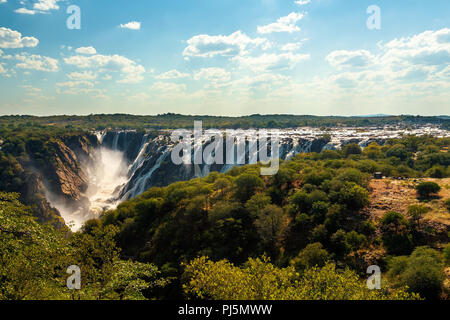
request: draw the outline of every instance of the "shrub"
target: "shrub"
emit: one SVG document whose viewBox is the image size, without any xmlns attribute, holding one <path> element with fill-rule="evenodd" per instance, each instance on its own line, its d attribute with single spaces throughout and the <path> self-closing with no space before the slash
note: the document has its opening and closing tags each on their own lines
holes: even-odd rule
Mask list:
<svg viewBox="0 0 450 320">
<path fill-rule="evenodd" d="M 357 155 L 362 153 L 362 149 L 361 148 L 358 144 L 352 143 L 343 147 L 343 152 L 346 157 L 347 157 L 350 155 Z"/>
<path fill-rule="evenodd" d="M 357 211 L 362 208 L 369 204 L 369 194 L 367 190 L 360 186 L 354 183 L 350 182 L 351 183 L 346 183 L 344 187 L 339 191 L 339 200 L 342 204 L 346 204 L 348 209 Z"/>
<path fill-rule="evenodd" d="M 407 293 L 404 289 L 382 290 L 369 290 L 366 285 L 355 272 L 348 269 L 341 271 L 336 270 L 336 265 L 329 263 L 322 268 L 314 267 L 309 269 L 302 275 L 297 274 L 292 266 L 287 268 L 278 268 L 271 264 L 267 258 L 259 259 L 250 259 L 241 267 L 237 267 L 225 260 L 214 262 L 205 257 L 201 257 L 194 260 L 185 266 L 185 271 L 183 277 L 183 289 L 188 298 L 201 299 L 228 300 L 363 300 L 415 300 L 420 298 L 416 295 Z"/>
<path fill-rule="evenodd" d="M 447 175 L 446 169 L 444 167 L 437 165 L 433 166 L 433 167 L 426 171 L 425 175 L 429 177 L 436 178 L 445 178 Z"/>
<path fill-rule="evenodd" d="M 264 186 L 264 182 L 259 176 L 252 174 L 242 174 L 235 180 L 236 190 L 236 197 L 240 200 L 244 202 L 250 199 L 258 189 L 260 189 Z"/>
<path fill-rule="evenodd" d="M 382 241 L 387 250 L 389 254 L 399 255 L 409 253 L 412 247 L 412 237 L 408 229 L 408 225 L 406 219 L 400 213 L 394 212 L 387 212 L 381 221 Z"/>
<path fill-rule="evenodd" d="M 408 213 L 411 218 L 414 222 L 418 224 L 419 222 L 426 213 L 430 211 L 430 208 L 420 205 L 410 205 L 408 209 Z"/>
<path fill-rule="evenodd" d="M 416 188 L 416 189 L 418 193 L 421 198 L 428 198 L 433 194 L 434 194 L 438 193 L 441 189 L 441 188 L 437 183 L 433 182 L 421 182 Z"/>
<path fill-rule="evenodd" d="M 389 264 L 389 275 L 395 282 L 401 286 L 407 286 L 411 292 L 419 293 L 421 297 L 428 299 L 438 299 L 440 295 L 444 278 L 442 260 L 440 253 L 437 251 L 428 247 L 419 247 L 414 250 L 410 257 L 398 257 L 391 260 Z"/>
<path fill-rule="evenodd" d="M 301 272 L 307 269 L 315 266 L 322 267 L 324 266 L 328 258 L 328 253 L 323 247 L 321 243 L 314 243 L 310 244 L 298 254 L 295 258 L 291 260 L 290 264 L 295 267 L 296 270 Z"/>
</svg>

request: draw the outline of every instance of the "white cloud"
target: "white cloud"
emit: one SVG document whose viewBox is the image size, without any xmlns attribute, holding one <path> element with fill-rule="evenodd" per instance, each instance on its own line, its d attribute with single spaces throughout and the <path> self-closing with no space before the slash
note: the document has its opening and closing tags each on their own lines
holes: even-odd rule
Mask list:
<svg viewBox="0 0 450 320">
<path fill-rule="evenodd" d="M 179 84 L 167 82 L 155 82 L 150 88 L 151 91 L 156 93 L 158 96 L 168 98 L 175 98 L 183 96 L 185 96 L 186 89 L 186 85 L 184 84 Z"/>
<path fill-rule="evenodd" d="M 265 34 L 276 32 L 286 32 L 291 33 L 296 32 L 302 30 L 295 24 L 304 17 L 303 13 L 292 12 L 287 16 L 279 18 L 277 22 L 273 23 L 263 26 L 257 26 L 258 33 Z"/>
<path fill-rule="evenodd" d="M 156 79 L 164 80 L 177 79 L 190 77 L 190 75 L 186 73 L 182 73 L 177 70 L 171 70 L 169 71 L 159 75 L 155 76 Z"/>
<path fill-rule="evenodd" d="M 31 55 L 24 53 L 15 55 L 15 59 L 22 61 L 16 64 L 17 69 L 18 68 L 34 70 L 49 72 L 57 72 L 59 69 L 58 64 L 58 60 L 48 57 L 37 55 Z"/>
<path fill-rule="evenodd" d="M 65 63 L 83 69 L 94 69 L 101 72 L 120 72 L 123 78 L 117 82 L 120 83 L 136 83 L 143 80 L 142 74 L 145 73 L 145 68 L 134 61 L 119 55 L 105 55 L 95 54 L 97 55 L 85 56 L 74 56 L 64 59 Z"/>
<path fill-rule="evenodd" d="M 283 51 L 289 51 L 291 52 L 299 50 L 301 48 L 302 44 L 301 42 L 297 42 L 295 43 L 288 43 L 282 46 L 281 49 Z"/>
<path fill-rule="evenodd" d="M 253 71 L 258 72 L 270 70 L 275 70 L 292 69 L 295 65 L 301 61 L 308 60 L 311 56 L 308 54 L 296 54 L 289 52 L 290 53 L 274 54 L 265 54 L 255 57 L 243 57 L 239 56 L 234 58 L 240 65 L 242 67 L 251 69 Z"/>
<path fill-rule="evenodd" d="M 294 2 L 296 3 L 296 4 L 301 6 L 309 4 L 311 1 L 312 0 L 299 0 Z"/>
<path fill-rule="evenodd" d="M 190 57 L 213 57 L 218 55 L 227 56 L 233 56 L 246 54 L 250 46 L 260 46 L 265 44 L 268 40 L 261 38 L 252 39 L 240 31 L 237 31 L 228 36 L 221 35 L 215 36 L 206 35 L 206 34 L 194 36 L 187 41 L 188 46 L 183 50 L 183 56 Z"/>
<path fill-rule="evenodd" d="M 88 81 L 68 81 L 66 82 L 62 82 L 56 83 L 56 86 L 59 87 L 66 87 L 70 88 L 79 87 L 86 87 L 93 88 L 94 86 L 94 84 Z"/>
<path fill-rule="evenodd" d="M 56 3 L 63 1 L 64 0 L 39 0 L 33 4 L 32 9 L 30 7 L 30 9 L 23 7 L 15 10 L 16 13 L 23 14 L 33 15 L 37 13 L 47 13 L 52 10 L 59 10 L 60 6 Z M 21 6 L 26 4 L 26 2 L 24 1 L 20 1 Z"/>
<path fill-rule="evenodd" d="M 353 68 L 361 68 L 369 66 L 370 64 L 374 62 L 374 57 L 369 51 L 364 50 L 349 51 L 345 50 L 332 51 L 326 58 L 326 61 L 332 66 L 341 69 L 346 67 Z"/>
<path fill-rule="evenodd" d="M 381 44 L 380 47 L 385 51 L 384 55 L 380 58 L 382 63 L 386 64 L 387 63 L 402 67 L 406 65 L 437 66 L 445 67 L 450 63 L 450 28 L 445 28 L 435 31 L 427 31 L 410 37 L 395 39 L 385 44 Z"/>
<path fill-rule="evenodd" d="M 92 55 L 97 53 L 96 49 L 94 47 L 90 46 L 88 47 L 81 47 L 76 49 L 75 52 L 81 54 Z"/>
<path fill-rule="evenodd" d="M 41 94 L 42 90 L 42 89 L 34 87 L 30 85 L 23 85 L 22 88 L 26 89 L 27 95 L 33 96 L 37 96 Z"/>
<path fill-rule="evenodd" d="M 97 75 L 90 71 L 85 71 L 83 72 L 73 72 L 67 75 L 69 79 L 76 80 L 93 80 L 97 78 Z"/>
<path fill-rule="evenodd" d="M 197 80 L 205 80 L 210 81 L 215 83 L 220 82 L 225 82 L 230 80 L 231 78 L 231 73 L 221 68 L 202 68 L 194 74 L 194 79 Z"/>
<path fill-rule="evenodd" d="M 20 32 L 3 27 L 0 27 L 0 48 L 16 48 L 31 47 L 35 47 L 39 44 L 39 40 L 33 37 L 22 37 Z"/>
<path fill-rule="evenodd" d="M 20 9 L 16 9 L 14 12 L 21 14 L 24 14 L 33 15 L 37 12 L 36 11 L 24 8 L 18 8 Z"/>
<path fill-rule="evenodd" d="M 141 26 L 141 22 L 134 21 L 124 24 L 120 24 L 120 28 L 123 28 L 133 30 L 140 30 Z"/>
<path fill-rule="evenodd" d="M 36 10 L 44 11 L 57 10 L 59 9 L 59 7 L 57 3 L 58 2 L 63 1 L 61 0 L 40 0 L 32 6 Z"/>
<path fill-rule="evenodd" d="M 0 3 L 6 3 L 8 1 L 6 0 L 0 0 Z"/>
<path fill-rule="evenodd" d="M 373 85 L 381 86 L 380 78 L 384 84 L 389 84 L 391 88 L 395 88 L 401 84 L 422 82 L 424 88 L 425 82 L 442 81 L 442 72 L 450 63 L 450 28 L 445 28 L 437 31 L 427 31 L 413 36 L 393 40 L 386 43 L 381 43 L 378 45 L 380 52 L 376 54 L 368 52 L 367 50 L 357 50 L 351 51 L 343 50 L 331 52 L 326 58 L 328 62 L 339 70 L 353 71 L 353 75 L 349 72 L 346 73 L 344 78 L 339 78 L 333 79 L 339 82 L 341 87 L 350 87 L 352 82 L 345 79 L 350 79 L 354 82 L 358 81 L 366 87 Z"/>
</svg>

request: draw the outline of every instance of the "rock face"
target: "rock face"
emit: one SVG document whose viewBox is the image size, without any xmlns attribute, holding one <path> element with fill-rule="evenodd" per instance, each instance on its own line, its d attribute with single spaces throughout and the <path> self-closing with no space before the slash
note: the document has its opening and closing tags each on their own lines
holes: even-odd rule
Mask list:
<svg viewBox="0 0 450 320">
<path fill-rule="evenodd" d="M 88 184 L 88 180 L 86 175 L 82 168 L 79 160 L 75 153 L 61 141 L 57 141 L 51 144 L 56 151 L 56 153 L 52 160 L 44 171 L 44 177 L 52 183 L 47 183 L 49 190 L 57 195 L 61 196 L 70 201 L 77 201 L 81 199 L 81 195 L 87 190 Z"/>
<path fill-rule="evenodd" d="M 30 160 L 21 164 L 24 170 L 23 177 L 26 183 L 24 189 L 20 190 L 21 196 L 21 201 L 32 207 L 35 214 L 39 222 L 45 223 L 49 223 L 60 229 L 66 228 L 64 220 L 59 211 L 53 206 L 56 200 L 65 207 L 79 207 L 86 203 L 85 193 L 89 183 L 87 175 L 83 167 L 92 160 L 92 151 L 98 146 L 97 138 L 93 135 L 79 135 L 50 141 L 47 145 L 48 150 L 52 150 L 52 154 L 46 158 L 44 162 L 36 160 L 30 155 Z"/>
</svg>

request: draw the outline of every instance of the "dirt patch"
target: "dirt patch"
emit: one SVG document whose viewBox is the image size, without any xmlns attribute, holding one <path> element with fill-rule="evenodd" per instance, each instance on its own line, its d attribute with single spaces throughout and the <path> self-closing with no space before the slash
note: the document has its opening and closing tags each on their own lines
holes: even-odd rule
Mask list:
<svg viewBox="0 0 450 320">
<path fill-rule="evenodd" d="M 379 180 L 373 179 L 370 183 L 369 187 L 371 204 L 365 211 L 372 219 L 376 221 L 382 218 L 385 213 L 389 211 L 395 211 L 407 216 L 409 206 L 417 204 L 421 204 L 430 208 L 430 211 L 425 215 L 424 219 L 433 222 L 443 224 L 448 227 L 450 224 L 450 214 L 444 204 L 445 200 L 450 198 L 450 178 L 442 179 L 417 179 L 397 180 L 388 178 Z M 434 199 L 427 201 L 418 201 L 415 186 L 422 181 L 432 181 L 438 183 L 442 188 L 439 194 L 439 198 Z"/>
</svg>

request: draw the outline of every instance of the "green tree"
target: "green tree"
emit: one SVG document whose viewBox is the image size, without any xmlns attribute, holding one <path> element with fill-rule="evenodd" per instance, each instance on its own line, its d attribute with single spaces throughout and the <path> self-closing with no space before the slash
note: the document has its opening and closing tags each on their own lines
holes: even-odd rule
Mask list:
<svg viewBox="0 0 450 320">
<path fill-rule="evenodd" d="M 408 209 L 408 213 L 415 225 L 420 226 L 420 221 L 423 217 L 424 215 L 430 211 L 430 208 L 422 205 L 410 205 Z"/>
<path fill-rule="evenodd" d="M 343 152 L 346 157 L 350 156 L 351 155 L 358 155 L 362 153 L 362 149 L 361 148 L 358 144 L 352 143 L 350 143 L 343 147 Z"/>
<path fill-rule="evenodd" d="M 418 195 L 422 198 L 428 198 L 433 194 L 434 194 L 438 193 L 441 189 L 441 188 L 437 183 L 433 182 L 423 182 L 416 186 L 416 188 Z"/>
<path fill-rule="evenodd" d="M 238 176 L 234 182 L 236 186 L 236 190 L 235 195 L 240 201 L 245 202 L 251 198 L 256 192 L 264 187 L 264 182 L 259 176 L 252 174 L 243 174 Z"/>
<path fill-rule="evenodd" d="M 297 271 L 302 272 L 306 269 L 317 266 L 322 268 L 326 263 L 328 259 L 328 253 L 323 247 L 321 243 L 314 243 L 306 246 L 306 248 L 300 251 L 298 255 L 290 261 L 290 265 L 294 266 Z"/>
<path fill-rule="evenodd" d="M 225 260 L 213 262 L 206 257 L 202 257 L 194 260 L 185 266 L 185 271 L 183 277 L 183 287 L 186 297 L 196 299 L 229 300 L 410 300 L 420 298 L 415 294 L 409 294 L 402 288 L 394 289 L 386 288 L 382 290 L 369 290 L 364 282 L 358 277 L 356 273 L 348 269 L 341 271 L 336 270 L 336 266 L 330 263 L 321 268 L 315 267 L 307 270 L 301 275 L 295 272 L 294 267 L 278 268 L 271 264 L 267 258 L 259 259 L 250 259 L 241 267 L 237 267 Z"/>
<path fill-rule="evenodd" d="M 428 247 L 417 247 L 409 257 L 397 257 L 392 259 L 389 264 L 389 275 L 399 286 L 407 286 L 411 292 L 419 293 L 421 297 L 428 299 L 438 299 L 442 290 L 442 286 L 444 278 L 442 258 L 439 252 Z"/>
<path fill-rule="evenodd" d="M 381 220 L 381 225 L 382 237 L 383 243 L 389 253 L 397 255 L 402 254 L 409 253 L 412 247 L 412 237 L 410 233 L 408 228 L 408 224 L 404 216 L 399 213 L 390 211 L 385 214 Z"/>
<path fill-rule="evenodd" d="M 342 189 L 338 192 L 339 202 L 343 204 L 346 204 L 348 209 L 352 210 L 357 211 L 363 208 L 369 204 L 369 194 L 367 190 L 360 186 L 355 183 L 349 183 L 347 182 Z"/>
<path fill-rule="evenodd" d="M 257 232 L 262 241 L 264 248 L 270 256 L 275 256 L 277 253 L 277 251 L 281 244 L 282 238 L 287 227 L 288 223 L 287 217 L 281 208 L 274 205 L 268 205 L 259 211 L 256 218 L 254 222 Z"/>
</svg>

